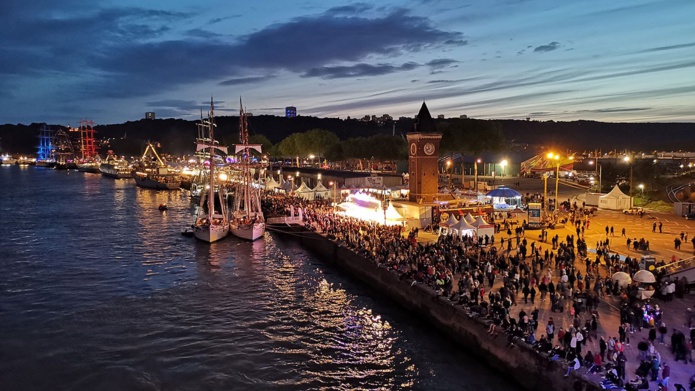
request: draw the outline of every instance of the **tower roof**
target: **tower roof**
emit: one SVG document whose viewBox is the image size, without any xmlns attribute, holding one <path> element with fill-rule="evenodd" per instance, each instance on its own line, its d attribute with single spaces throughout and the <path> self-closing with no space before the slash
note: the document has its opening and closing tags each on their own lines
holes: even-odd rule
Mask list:
<svg viewBox="0 0 695 391">
<path fill-rule="evenodd" d="M 436 128 L 432 117 L 424 100 L 419 112 L 417 115 L 415 125 L 415 129 L 413 129 L 417 132 L 425 132 L 427 133 L 432 132 L 436 132 Z"/>
</svg>

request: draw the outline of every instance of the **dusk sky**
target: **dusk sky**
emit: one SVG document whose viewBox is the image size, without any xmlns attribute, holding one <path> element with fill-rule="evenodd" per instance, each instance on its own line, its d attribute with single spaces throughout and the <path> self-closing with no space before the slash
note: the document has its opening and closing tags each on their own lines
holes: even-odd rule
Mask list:
<svg viewBox="0 0 695 391">
<path fill-rule="evenodd" d="M 44 122 L 74 126 L 83 118 L 101 125 L 141 119 L 146 111 L 155 111 L 158 118 L 195 119 L 213 95 L 218 115 L 236 115 L 240 96 L 251 113 L 283 115 L 285 106 L 297 106 L 298 115 L 341 118 L 385 114 L 414 117 L 424 99 L 434 115 L 546 120 L 582 119 L 620 122 L 695 121 L 695 0 L 662 0 L 564 1 L 550 0 L 429 0 L 364 3 L 327 0 L 272 1 L 186 0 L 60 0 L 0 1 L 0 123 Z"/>
</svg>

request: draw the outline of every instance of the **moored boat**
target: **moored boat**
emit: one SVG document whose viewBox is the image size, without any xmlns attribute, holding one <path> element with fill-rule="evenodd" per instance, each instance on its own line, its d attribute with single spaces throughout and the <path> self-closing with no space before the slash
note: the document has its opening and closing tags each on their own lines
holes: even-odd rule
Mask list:
<svg viewBox="0 0 695 391">
<path fill-rule="evenodd" d="M 100 164 L 99 169 L 103 176 L 109 177 L 117 179 L 123 179 L 132 178 L 132 167 L 130 163 L 123 158 L 119 158 L 110 151 L 109 152 L 105 160 Z"/>
<path fill-rule="evenodd" d="M 5 165 L 16 165 L 18 161 L 19 160 L 7 154 L 4 155 L 0 156 L 0 164 Z"/>
<path fill-rule="evenodd" d="M 133 169 L 131 176 L 135 179 L 136 185 L 140 187 L 161 190 L 178 190 L 181 184 L 181 179 L 180 175 L 170 168 L 166 164 L 157 153 L 152 143 L 148 143 L 146 149 L 139 164 Z M 157 160 L 155 164 L 147 163 L 152 161 L 152 156 Z"/>
<path fill-rule="evenodd" d="M 236 145 L 236 153 L 241 152 L 241 177 L 235 188 L 234 202 L 230 222 L 230 230 L 232 234 L 240 238 L 253 241 L 258 239 L 264 235 L 265 231 L 265 220 L 261 209 L 260 194 L 260 188 L 254 188 L 250 168 L 251 160 L 250 151 L 255 150 L 262 154 L 261 146 L 256 144 L 252 145 L 248 144 L 248 128 L 247 115 L 240 102 L 240 144 Z"/>
</svg>

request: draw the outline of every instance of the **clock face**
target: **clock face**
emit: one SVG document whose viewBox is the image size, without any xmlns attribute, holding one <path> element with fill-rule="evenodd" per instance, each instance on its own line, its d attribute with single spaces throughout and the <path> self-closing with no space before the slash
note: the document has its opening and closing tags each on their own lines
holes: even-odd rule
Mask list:
<svg viewBox="0 0 695 391">
<path fill-rule="evenodd" d="M 434 144 L 430 143 L 428 143 L 424 145 L 424 153 L 427 155 L 431 155 L 435 152 L 435 148 Z"/>
<path fill-rule="evenodd" d="M 410 148 L 410 154 L 412 155 L 416 155 L 417 151 L 417 145 L 415 143 L 411 143 Z"/>
</svg>

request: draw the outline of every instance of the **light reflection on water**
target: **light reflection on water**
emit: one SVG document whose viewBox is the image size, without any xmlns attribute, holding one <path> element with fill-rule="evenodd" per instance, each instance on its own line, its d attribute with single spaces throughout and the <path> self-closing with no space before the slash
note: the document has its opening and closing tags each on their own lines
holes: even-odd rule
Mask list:
<svg viewBox="0 0 695 391">
<path fill-rule="evenodd" d="M 251 244 L 232 237 L 211 245 L 181 236 L 179 232 L 193 221 L 193 209 L 184 191 L 162 192 L 136 188 L 132 181 L 114 180 L 91 174 L 20 168 L 0 171 L 0 183 L 12 183 L 12 191 L 0 191 L 0 213 L 15 223 L 0 225 L 3 255 L 0 259 L 0 333 L 7 338 L 0 339 L 0 382 L 5 390 L 75 389 L 209 390 L 246 389 L 428 389 L 515 390 L 419 321 L 322 262 L 292 242 L 269 235 Z M 157 208 L 163 202 L 170 208 L 164 213 Z"/>
</svg>

